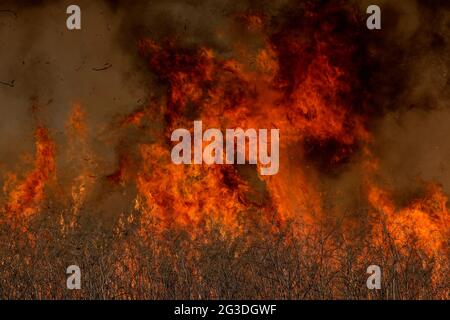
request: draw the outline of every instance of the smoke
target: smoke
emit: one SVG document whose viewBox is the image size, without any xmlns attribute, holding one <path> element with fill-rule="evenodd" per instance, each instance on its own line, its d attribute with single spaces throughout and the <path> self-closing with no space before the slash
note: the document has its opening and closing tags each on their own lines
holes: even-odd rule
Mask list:
<svg viewBox="0 0 450 320">
<path fill-rule="evenodd" d="M 379 62 L 379 70 L 375 74 L 370 86 L 373 100 L 368 102 L 383 110 L 382 115 L 374 124 L 374 144 L 381 162 L 381 170 L 386 181 L 401 195 L 405 195 L 423 187 L 423 182 L 433 182 L 441 184 L 448 195 L 450 189 L 449 170 L 447 162 L 450 149 L 450 143 L 445 138 L 449 133 L 448 124 L 450 112 L 449 78 L 450 66 L 449 48 L 450 30 L 450 5 L 443 1 L 417 1 L 393 2 L 381 1 L 384 16 L 383 31 L 372 41 L 371 46 L 377 48 L 375 57 Z"/>
<path fill-rule="evenodd" d="M 41 1 L 25 5 L 15 2 L 3 3 L 1 8 L 11 10 L 16 16 L 0 15 L 0 38 L 2 42 L 0 73 L 0 81 L 14 81 L 14 87 L 0 86 L 1 103 L 0 107 L 5 120 L 0 133 L 5 138 L 0 141 L 1 156 L 0 163 L 15 164 L 21 154 L 32 151 L 33 141 L 32 133 L 37 123 L 48 126 L 58 143 L 60 152 L 64 151 L 65 145 L 64 136 L 65 126 L 74 103 L 80 103 L 86 112 L 90 139 L 105 157 L 114 157 L 113 145 L 105 146 L 104 130 L 115 114 L 130 112 L 146 97 L 147 81 L 144 74 L 138 71 L 134 63 L 115 41 L 119 28 L 120 17 L 115 17 L 105 3 L 79 2 L 82 9 L 83 29 L 76 32 L 67 31 L 65 21 L 67 16 L 65 10 L 69 2 Z M 98 71 L 93 70 L 102 68 L 107 64 L 112 65 L 109 69 Z M 36 106 L 37 112 L 30 112 L 32 105 Z"/>
</svg>

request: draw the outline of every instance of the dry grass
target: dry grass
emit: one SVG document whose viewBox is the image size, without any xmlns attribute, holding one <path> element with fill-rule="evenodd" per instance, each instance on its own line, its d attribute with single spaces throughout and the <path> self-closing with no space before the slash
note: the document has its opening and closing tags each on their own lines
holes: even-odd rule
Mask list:
<svg viewBox="0 0 450 320">
<path fill-rule="evenodd" d="M 212 223 L 194 238 L 185 230 L 156 231 L 155 226 L 146 225 L 144 235 L 138 219 L 128 222 L 122 217 L 113 228 L 103 227 L 84 221 L 85 226 L 62 231 L 57 212 L 49 211 L 29 222 L 29 231 L 22 233 L 3 223 L 0 230 L 0 299 L 7 299 L 449 299 L 448 272 L 448 253 L 438 259 L 428 257 L 411 242 L 407 247 L 400 250 L 386 233 L 384 246 L 374 245 L 369 232 L 363 228 L 349 236 L 343 237 L 342 224 L 329 222 L 325 225 L 305 228 L 305 232 L 294 236 L 294 230 L 298 230 L 299 226 L 291 226 L 275 232 L 268 232 L 267 226 L 252 226 L 247 233 L 229 237 L 219 226 Z M 72 264 L 79 265 L 82 271 L 82 290 L 66 290 L 66 267 Z M 368 290 L 366 286 L 366 268 L 373 263 L 379 265 L 383 272 L 381 290 Z"/>
</svg>

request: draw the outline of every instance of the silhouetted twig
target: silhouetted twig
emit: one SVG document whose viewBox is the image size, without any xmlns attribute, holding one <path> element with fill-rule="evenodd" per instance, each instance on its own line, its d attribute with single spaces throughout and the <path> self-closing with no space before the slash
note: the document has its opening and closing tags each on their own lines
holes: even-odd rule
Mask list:
<svg viewBox="0 0 450 320">
<path fill-rule="evenodd" d="M 112 64 L 108 63 L 104 63 L 106 64 L 103 67 L 99 68 L 94 68 L 91 70 L 96 71 L 103 71 L 108 69 L 112 67 Z"/>
<path fill-rule="evenodd" d="M 0 13 L 4 13 L 9 14 L 15 17 L 16 19 L 18 16 L 18 15 L 15 11 L 6 9 L 2 9 L 4 10 L 0 10 Z"/>
<path fill-rule="evenodd" d="M 6 82 L 0 81 L 0 84 L 11 87 L 14 87 L 15 85 L 15 80 L 10 81 L 12 82 Z"/>
</svg>

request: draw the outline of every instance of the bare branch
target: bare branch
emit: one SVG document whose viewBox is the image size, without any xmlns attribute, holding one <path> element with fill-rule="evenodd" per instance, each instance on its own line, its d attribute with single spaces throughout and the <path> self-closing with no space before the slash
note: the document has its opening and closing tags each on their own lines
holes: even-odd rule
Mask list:
<svg viewBox="0 0 450 320">
<path fill-rule="evenodd" d="M 15 80 L 13 80 L 9 82 L 0 81 L 0 84 L 11 87 L 14 87 L 15 85 Z"/>
</svg>

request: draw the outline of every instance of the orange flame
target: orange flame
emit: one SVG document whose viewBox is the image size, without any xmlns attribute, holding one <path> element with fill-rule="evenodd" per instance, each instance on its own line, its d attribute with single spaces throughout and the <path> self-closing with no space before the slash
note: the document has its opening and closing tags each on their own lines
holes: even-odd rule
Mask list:
<svg viewBox="0 0 450 320">
<path fill-rule="evenodd" d="M 8 200 L 4 210 L 8 216 L 22 217 L 26 218 L 35 214 L 39 211 L 40 205 L 44 197 L 46 185 L 55 173 L 56 169 L 55 160 L 55 145 L 51 138 L 47 129 L 43 127 L 38 127 L 35 133 L 36 143 L 36 152 L 34 164 L 34 168 L 26 175 L 24 179 L 20 182 L 9 192 Z M 4 190 L 8 188 L 12 181 L 15 180 L 14 175 L 10 175 L 10 183 L 5 184 Z"/>
</svg>

